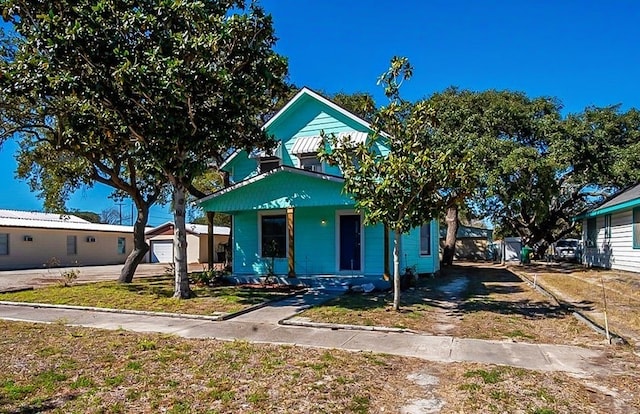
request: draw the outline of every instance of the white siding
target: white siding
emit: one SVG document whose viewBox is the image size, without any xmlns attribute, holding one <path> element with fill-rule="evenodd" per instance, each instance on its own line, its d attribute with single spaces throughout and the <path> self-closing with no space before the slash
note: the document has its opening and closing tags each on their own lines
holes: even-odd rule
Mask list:
<svg viewBox="0 0 640 414">
<path fill-rule="evenodd" d="M 605 240 L 604 216 L 597 217 L 597 223 L 598 233 L 596 247 L 585 247 L 585 253 L 583 259 L 583 263 L 590 266 L 595 266 L 627 271 L 640 272 L 640 249 L 633 249 L 632 222 L 632 210 L 612 214 L 611 240 Z M 583 237 L 584 245 L 586 246 L 587 229 L 587 220 L 583 220 Z"/>
</svg>

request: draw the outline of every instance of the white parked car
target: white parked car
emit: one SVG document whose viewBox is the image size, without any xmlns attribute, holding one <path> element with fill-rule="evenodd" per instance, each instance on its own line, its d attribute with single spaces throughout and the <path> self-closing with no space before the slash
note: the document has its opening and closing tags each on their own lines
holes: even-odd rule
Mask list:
<svg viewBox="0 0 640 414">
<path fill-rule="evenodd" d="M 575 239 L 563 239 L 556 242 L 554 249 L 554 254 L 555 260 L 563 260 L 574 261 L 579 260 L 580 256 L 580 251 L 579 240 Z"/>
</svg>

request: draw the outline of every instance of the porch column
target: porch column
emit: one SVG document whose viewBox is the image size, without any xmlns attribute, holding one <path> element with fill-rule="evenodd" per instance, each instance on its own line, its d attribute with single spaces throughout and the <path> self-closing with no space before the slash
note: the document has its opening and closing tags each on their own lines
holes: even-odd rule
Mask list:
<svg viewBox="0 0 640 414">
<path fill-rule="evenodd" d="M 235 216 L 231 215 L 230 226 L 230 231 L 227 244 L 228 248 L 225 254 L 225 270 L 230 269 L 228 270 L 233 271 L 233 257 L 235 253 L 235 248 L 233 240 L 234 228 L 234 217 Z"/>
<path fill-rule="evenodd" d="M 214 228 L 213 221 L 215 216 L 215 212 L 208 211 L 206 212 L 207 222 L 207 239 L 208 247 L 207 245 L 208 259 L 208 266 L 209 270 L 213 270 L 214 258 Z"/>
<path fill-rule="evenodd" d="M 296 278 L 295 269 L 295 264 L 294 257 L 295 259 L 294 250 L 294 208 L 289 207 L 286 211 L 287 223 L 288 243 L 288 277 L 292 278 Z"/>
<path fill-rule="evenodd" d="M 389 231 L 388 227 L 384 225 L 383 245 L 384 263 L 384 275 L 383 273 L 384 278 L 388 280 L 391 278 L 390 273 L 390 263 L 389 256 L 390 252 L 389 239 Z"/>
</svg>

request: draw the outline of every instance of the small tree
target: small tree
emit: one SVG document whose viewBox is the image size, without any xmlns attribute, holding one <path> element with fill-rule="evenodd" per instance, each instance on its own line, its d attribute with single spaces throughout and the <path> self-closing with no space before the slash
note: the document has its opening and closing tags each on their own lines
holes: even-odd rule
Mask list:
<svg viewBox="0 0 640 414">
<path fill-rule="evenodd" d="M 320 157 L 327 162 L 339 165 L 344 175 L 345 183 L 343 191 L 354 198 L 356 208 L 364 213 L 365 224 L 382 223 L 394 233 L 393 256 L 393 277 L 394 295 L 393 308 L 398 311 L 400 304 L 400 238 L 402 234 L 433 219 L 446 205 L 441 192 L 453 178 L 463 180 L 464 160 L 458 163 L 451 162 L 451 154 L 447 151 L 435 150 L 428 145 L 433 119 L 431 110 L 425 101 L 413 104 L 400 98 L 399 89 L 403 82 L 411 78 L 412 70 L 407 58 L 393 57 L 389 70 L 378 79 L 391 103 L 378 110 L 373 117 L 373 137 L 385 140 L 390 150 L 386 155 L 376 151 L 370 139 L 368 144 L 353 145 L 346 139 L 339 141 L 334 137 L 327 137 L 328 144 L 320 151 Z"/>
</svg>

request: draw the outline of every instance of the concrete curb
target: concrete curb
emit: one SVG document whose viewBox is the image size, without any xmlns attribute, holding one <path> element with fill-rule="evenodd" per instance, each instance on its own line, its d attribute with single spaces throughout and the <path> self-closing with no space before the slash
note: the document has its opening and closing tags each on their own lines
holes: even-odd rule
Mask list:
<svg viewBox="0 0 640 414">
<path fill-rule="evenodd" d="M 7 288 L 3 289 L 0 289 L 0 294 L 7 293 L 13 293 L 32 290 L 35 289 L 31 286 L 16 286 L 14 287 Z"/>
<path fill-rule="evenodd" d="M 294 297 L 298 296 L 299 292 L 294 294 L 290 294 L 280 298 L 275 298 L 265 302 L 246 308 L 234 313 L 228 313 L 221 316 L 219 320 L 228 320 L 251 312 L 260 309 L 269 305 L 276 302 L 288 299 Z"/>
<path fill-rule="evenodd" d="M 233 313 L 221 313 L 217 315 L 201 315 L 177 313 L 166 312 L 146 311 L 126 309 L 102 308 L 96 307 L 69 305 L 49 304 L 45 303 L 27 302 L 0 301 L 0 305 L 9 305 L 30 307 L 37 308 L 50 308 L 59 309 L 82 310 L 94 311 L 108 313 L 128 314 L 137 315 L 192 319 L 196 320 L 217 321 L 229 320 L 236 317 L 259 309 L 267 306 L 271 303 L 297 296 L 297 294 L 291 294 L 255 305 L 249 307 Z M 27 288 L 26 290 L 32 290 L 32 288 Z"/>
<path fill-rule="evenodd" d="M 0 305 L 7 305 L 28 307 L 35 308 L 49 308 L 58 309 L 81 310 L 100 312 L 104 313 L 127 314 L 146 316 L 155 316 L 175 318 L 189 319 L 211 321 L 218 321 L 228 314 L 212 315 L 213 316 L 176 313 L 163 312 L 145 311 L 124 309 L 102 308 L 85 306 L 65 305 L 25 302 L 0 301 Z"/>
<path fill-rule="evenodd" d="M 369 331 L 381 332 L 398 333 L 403 333 L 420 334 L 417 332 L 409 329 L 399 328 L 394 328 L 378 326 L 349 325 L 347 324 L 336 324 L 317 322 L 303 321 L 295 320 L 296 316 L 294 316 L 284 319 L 278 322 L 279 325 L 294 326 L 329 329 L 334 330 L 346 330 Z"/>
<path fill-rule="evenodd" d="M 570 312 L 575 318 L 584 323 L 597 333 L 606 337 L 606 332 L 605 328 L 577 309 L 571 304 L 560 299 L 538 283 L 535 283 L 526 276 L 515 270 L 515 269 L 506 268 L 530 286 L 546 296 L 547 296 L 557 303 L 561 308 Z M 629 345 L 629 342 L 622 336 L 610 330 L 609 329 L 610 340 L 610 344 Z"/>
</svg>

